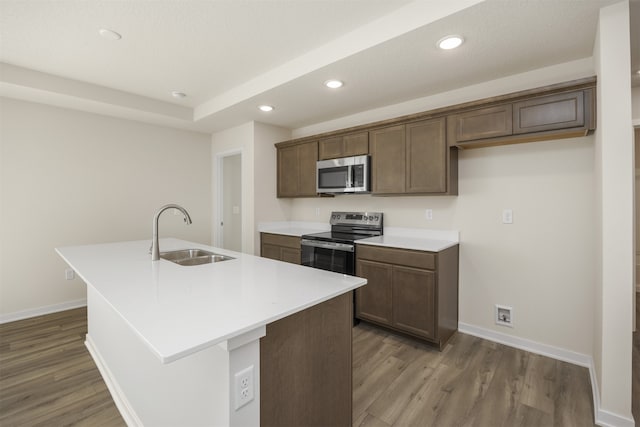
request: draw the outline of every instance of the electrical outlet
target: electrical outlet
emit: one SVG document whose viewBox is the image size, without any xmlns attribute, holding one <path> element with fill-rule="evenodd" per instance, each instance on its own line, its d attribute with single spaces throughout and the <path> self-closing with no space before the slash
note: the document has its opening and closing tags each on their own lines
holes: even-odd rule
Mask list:
<svg viewBox="0 0 640 427">
<path fill-rule="evenodd" d="M 495 323 L 499 325 L 513 327 L 513 308 L 508 306 L 504 306 L 496 304 L 495 307 Z"/>
<path fill-rule="evenodd" d="M 68 280 L 73 280 L 75 277 L 75 272 L 73 269 L 69 268 L 68 268 L 66 269 L 65 270 L 65 279 Z"/>
<path fill-rule="evenodd" d="M 252 365 L 234 374 L 235 384 L 235 410 L 239 409 L 250 402 L 254 399 L 254 366 Z"/>
<path fill-rule="evenodd" d="M 432 209 L 426 209 L 425 212 L 425 219 L 430 220 L 434 219 L 433 218 L 433 213 Z"/>
<path fill-rule="evenodd" d="M 316 217 L 319 217 L 320 215 L 320 208 L 315 208 L 315 213 Z"/>
</svg>

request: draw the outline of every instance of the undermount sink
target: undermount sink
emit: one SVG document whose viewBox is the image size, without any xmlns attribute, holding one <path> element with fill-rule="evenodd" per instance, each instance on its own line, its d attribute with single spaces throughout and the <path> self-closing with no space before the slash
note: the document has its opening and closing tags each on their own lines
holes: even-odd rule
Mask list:
<svg viewBox="0 0 640 427">
<path fill-rule="evenodd" d="M 184 250 L 169 251 L 160 253 L 160 258 L 173 262 L 180 265 L 187 266 L 199 265 L 219 262 L 236 259 L 232 257 L 215 253 L 200 249 L 182 249 Z"/>
</svg>

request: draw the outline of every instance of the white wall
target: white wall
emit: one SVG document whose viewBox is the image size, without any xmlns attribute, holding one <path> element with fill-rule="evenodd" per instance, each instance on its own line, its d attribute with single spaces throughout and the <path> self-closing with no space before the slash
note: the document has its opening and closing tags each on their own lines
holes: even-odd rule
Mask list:
<svg viewBox="0 0 640 427">
<path fill-rule="evenodd" d="M 259 236 L 257 226 L 260 222 L 279 221 L 290 219 L 291 199 L 277 199 L 277 164 L 275 143 L 291 139 L 291 130 L 254 122 L 254 139 L 255 161 L 254 167 L 255 209 L 254 217 L 255 249 L 254 254 L 258 256 L 260 251 Z"/>
<path fill-rule="evenodd" d="M 459 196 L 434 197 L 420 196 L 394 197 L 376 197 L 367 195 L 295 200 L 292 212 L 293 219 L 310 221 L 327 220 L 330 210 L 371 210 L 384 212 L 385 227 L 403 227 L 460 230 L 460 267 L 459 318 L 461 322 L 584 354 L 590 354 L 592 347 L 592 319 L 595 251 L 594 247 L 593 136 L 579 138 L 463 151 L 459 153 Z M 512 305 L 514 312 L 514 328 L 508 328 L 494 325 L 494 304 Z M 501 211 L 506 208 L 513 209 L 514 224 L 508 225 L 501 224 Z M 426 220 L 424 210 L 433 208 L 433 221 Z M 321 210 L 320 219 L 315 216 L 317 206 Z"/>
<path fill-rule="evenodd" d="M 234 153 L 241 153 L 242 158 L 241 162 L 242 174 L 241 178 L 242 184 L 242 209 L 241 213 L 242 229 L 242 252 L 253 253 L 253 235 L 252 231 L 254 227 L 254 188 L 252 184 L 254 179 L 254 172 L 253 165 L 254 161 L 253 138 L 253 123 L 249 122 L 242 125 L 219 132 L 211 135 L 212 162 L 212 172 L 211 179 L 213 183 L 212 193 L 213 191 L 212 224 L 219 224 L 223 216 L 219 212 L 218 169 L 219 158 Z M 217 227 L 212 228 L 212 242 L 216 242 L 215 235 Z"/>
<path fill-rule="evenodd" d="M 626 417 L 628 425 L 633 425 L 631 409 L 632 311 L 634 296 L 633 272 L 634 268 L 633 223 L 634 147 L 633 147 L 631 102 L 629 2 L 625 1 L 600 9 L 599 26 L 594 48 L 594 55 L 598 77 L 598 128 L 596 134 L 596 182 L 598 209 L 596 228 L 600 244 L 597 263 L 597 281 L 595 299 L 595 326 L 597 338 L 593 350 L 600 395 L 600 410 L 598 416 L 605 419 L 611 414 L 615 414 L 617 424 L 622 424 Z"/>
<path fill-rule="evenodd" d="M 290 200 L 276 198 L 276 151 L 274 143 L 292 138 L 289 130 L 257 122 L 249 122 L 244 124 L 212 135 L 212 150 L 214 205 L 217 198 L 217 157 L 226 153 L 242 152 L 242 231 L 243 237 L 242 252 L 259 255 L 259 234 L 257 230 L 257 223 L 264 221 L 278 221 L 288 219 Z M 219 223 L 216 205 L 213 209 L 213 224 Z"/>
<path fill-rule="evenodd" d="M 203 243 L 210 242 L 210 148 L 208 135 L 144 124 L 33 103 L 0 98 L 2 125 L 0 129 L 0 263 L 0 322 L 85 303 L 85 285 L 78 278 L 66 282 L 64 275 L 66 264 L 54 253 L 54 247 L 126 240 L 151 239 L 152 218 L 157 209 L 165 203 L 179 203 L 189 211 L 194 224 L 186 227 L 181 217 L 165 212 L 160 222 L 160 236 L 172 236 Z"/>
</svg>

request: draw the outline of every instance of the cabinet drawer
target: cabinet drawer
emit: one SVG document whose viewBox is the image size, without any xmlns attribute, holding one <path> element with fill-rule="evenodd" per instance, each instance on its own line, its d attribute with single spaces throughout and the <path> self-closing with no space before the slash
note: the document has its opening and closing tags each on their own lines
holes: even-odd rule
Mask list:
<svg viewBox="0 0 640 427">
<path fill-rule="evenodd" d="M 513 128 L 514 134 L 537 132 L 569 128 L 584 126 L 585 122 L 584 105 L 584 94 L 582 90 L 574 92 L 564 93 L 541 97 L 519 102 L 513 104 Z"/>
<path fill-rule="evenodd" d="M 300 250 L 300 238 L 298 237 L 267 233 L 261 233 L 261 240 L 262 244 L 279 246 L 284 247 Z"/>
<path fill-rule="evenodd" d="M 358 260 L 364 259 L 397 265 L 401 265 L 418 268 L 434 270 L 436 265 L 435 254 L 430 252 L 416 251 L 403 249 L 364 245 L 358 244 L 356 252 Z"/>
</svg>

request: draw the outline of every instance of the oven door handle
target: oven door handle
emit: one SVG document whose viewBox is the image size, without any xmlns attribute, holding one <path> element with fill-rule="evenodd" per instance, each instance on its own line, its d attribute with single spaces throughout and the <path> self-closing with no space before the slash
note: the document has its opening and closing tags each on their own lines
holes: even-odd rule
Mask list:
<svg viewBox="0 0 640 427">
<path fill-rule="evenodd" d="M 301 242 L 301 246 L 317 247 L 319 248 L 349 252 L 354 252 L 354 245 L 334 242 L 330 242 L 318 241 L 314 240 L 302 239 Z"/>
</svg>

